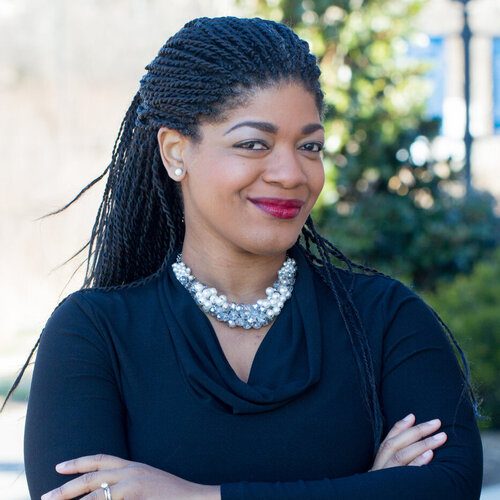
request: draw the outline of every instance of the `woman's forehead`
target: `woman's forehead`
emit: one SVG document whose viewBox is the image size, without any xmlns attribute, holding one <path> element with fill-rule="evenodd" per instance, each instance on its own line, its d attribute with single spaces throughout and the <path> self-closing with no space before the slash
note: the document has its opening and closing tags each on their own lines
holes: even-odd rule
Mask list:
<svg viewBox="0 0 500 500">
<path fill-rule="evenodd" d="M 320 122 L 319 113 L 314 96 L 300 84 L 290 83 L 292 84 L 255 89 L 245 102 L 227 111 L 223 119 L 218 124 L 223 127 L 229 127 L 229 131 L 246 122 L 259 122 L 263 124 L 261 128 L 270 133 L 275 132 L 276 123 L 294 117 L 302 121 L 313 122 Z M 263 123 L 271 123 L 267 126 Z"/>
</svg>

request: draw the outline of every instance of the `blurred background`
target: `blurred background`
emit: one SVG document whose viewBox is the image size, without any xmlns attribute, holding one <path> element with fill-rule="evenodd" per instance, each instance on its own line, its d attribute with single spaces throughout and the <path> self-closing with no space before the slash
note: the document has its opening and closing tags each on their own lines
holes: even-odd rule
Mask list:
<svg viewBox="0 0 500 500">
<path fill-rule="evenodd" d="M 0 0 L 0 312 L 0 403 L 6 395 L 57 302 L 82 285 L 85 253 L 60 266 L 87 242 L 105 182 L 98 184 L 73 206 L 58 215 L 40 220 L 36 219 L 63 206 L 107 166 L 119 126 L 145 70 L 167 38 L 193 17 L 227 15 L 258 16 L 286 22 L 310 43 L 321 64 L 323 87 L 328 105 L 325 120 L 327 136 L 325 159 L 327 182 L 314 214 L 323 232 L 353 260 L 395 276 L 420 293 L 435 308 L 454 333 L 467 354 L 485 418 L 480 421 L 485 451 L 484 499 L 500 498 L 500 165 L 500 0 L 239 0 Z M 22 461 L 23 426 L 32 366 L 0 416 L 0 499 L 28 499 Z"/>
</svg>

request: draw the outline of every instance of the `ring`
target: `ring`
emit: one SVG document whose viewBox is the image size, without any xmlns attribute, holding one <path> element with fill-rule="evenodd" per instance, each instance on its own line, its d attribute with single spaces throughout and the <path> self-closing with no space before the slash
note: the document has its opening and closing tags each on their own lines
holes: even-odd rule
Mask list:
<svg viewBox="0 0 500 500">
<path fill-rule="evenodd" d="M 110 489 L 108 483 L 105 482 L 101 484 L 101 488 L 104 490 L 105 500 L 112 500 Z"/>
</svg>

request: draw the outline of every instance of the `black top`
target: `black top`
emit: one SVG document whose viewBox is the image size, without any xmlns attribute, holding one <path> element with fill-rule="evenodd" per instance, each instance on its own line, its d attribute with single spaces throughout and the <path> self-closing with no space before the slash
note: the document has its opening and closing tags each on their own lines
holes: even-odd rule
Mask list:
<svg viewBox="0 0 500 500">
<path fill-rule="evenodd" d="M 247 384 L 240 380 L 227 361 L 211 324 L 170 269 L 141 286 L 109 292 L 95 290 L 79 291 L 68 296 L 54 311 L 43 330 L 34 370 L 25 427 L 25 465 L 30 494 L 35 498 L 79 475 L 59 475 L 54 468 L 57 462 L 101 452 L 150 465 L 197 483 L 221 485 L 222 499 L 436 499 L 449 498 L 469 500 L 479 498 L 482 475 L 482 447 L 472 409 L 466 398 L 460 398 L 463 386 L 457 361 L 443 331 L 432 312 L 416 294 L 395 279 L 355 273 L 353 296 L 369 339 L 385 421 L 384 436 L 396 421 L 413 411 L 418 423 L 439 417 L 449 438 L 426 467 L 398 467 L 370 472 L 374 447 L 371 424 L 362 399 L 359 377 L 351 345 L 334 295 L 305 258 L 299 246 L 291 249 L 299 267 L 293 294 L 257 349 Z M 347 286 L 351 284 L 351 274 L 339 271 Z"/>
</svg>

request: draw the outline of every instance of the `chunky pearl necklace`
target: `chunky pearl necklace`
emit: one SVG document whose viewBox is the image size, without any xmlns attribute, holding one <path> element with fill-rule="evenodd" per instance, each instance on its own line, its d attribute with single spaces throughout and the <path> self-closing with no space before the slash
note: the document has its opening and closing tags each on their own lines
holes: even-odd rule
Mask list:
<svg viewBox="0 0 500 500">
<path fill-rule="evenodd" d="M 225 295 L 219 295 L 216 289 L 199 282 L 191 273 L 190 268 L 186 266 L 182 260 L 182 254 L 178 254 L 176 261 L 172 266 L 175 276 L 193 297 L 198 306 L 206 313 L 227 324 L 232 328 L 239 327 L 246 329 L 258 329 L 268 324 L 278 316 L 282 309 L 286 300 L 290 298 L 293 290 L 297 266 L 294 258 L 288 257 L 278 272 L 278 278 L 272 286 L 266 289 L 266 299 L 260 299 L 254 304 L 242 304 L 228 301 Z"/>
</svg>

